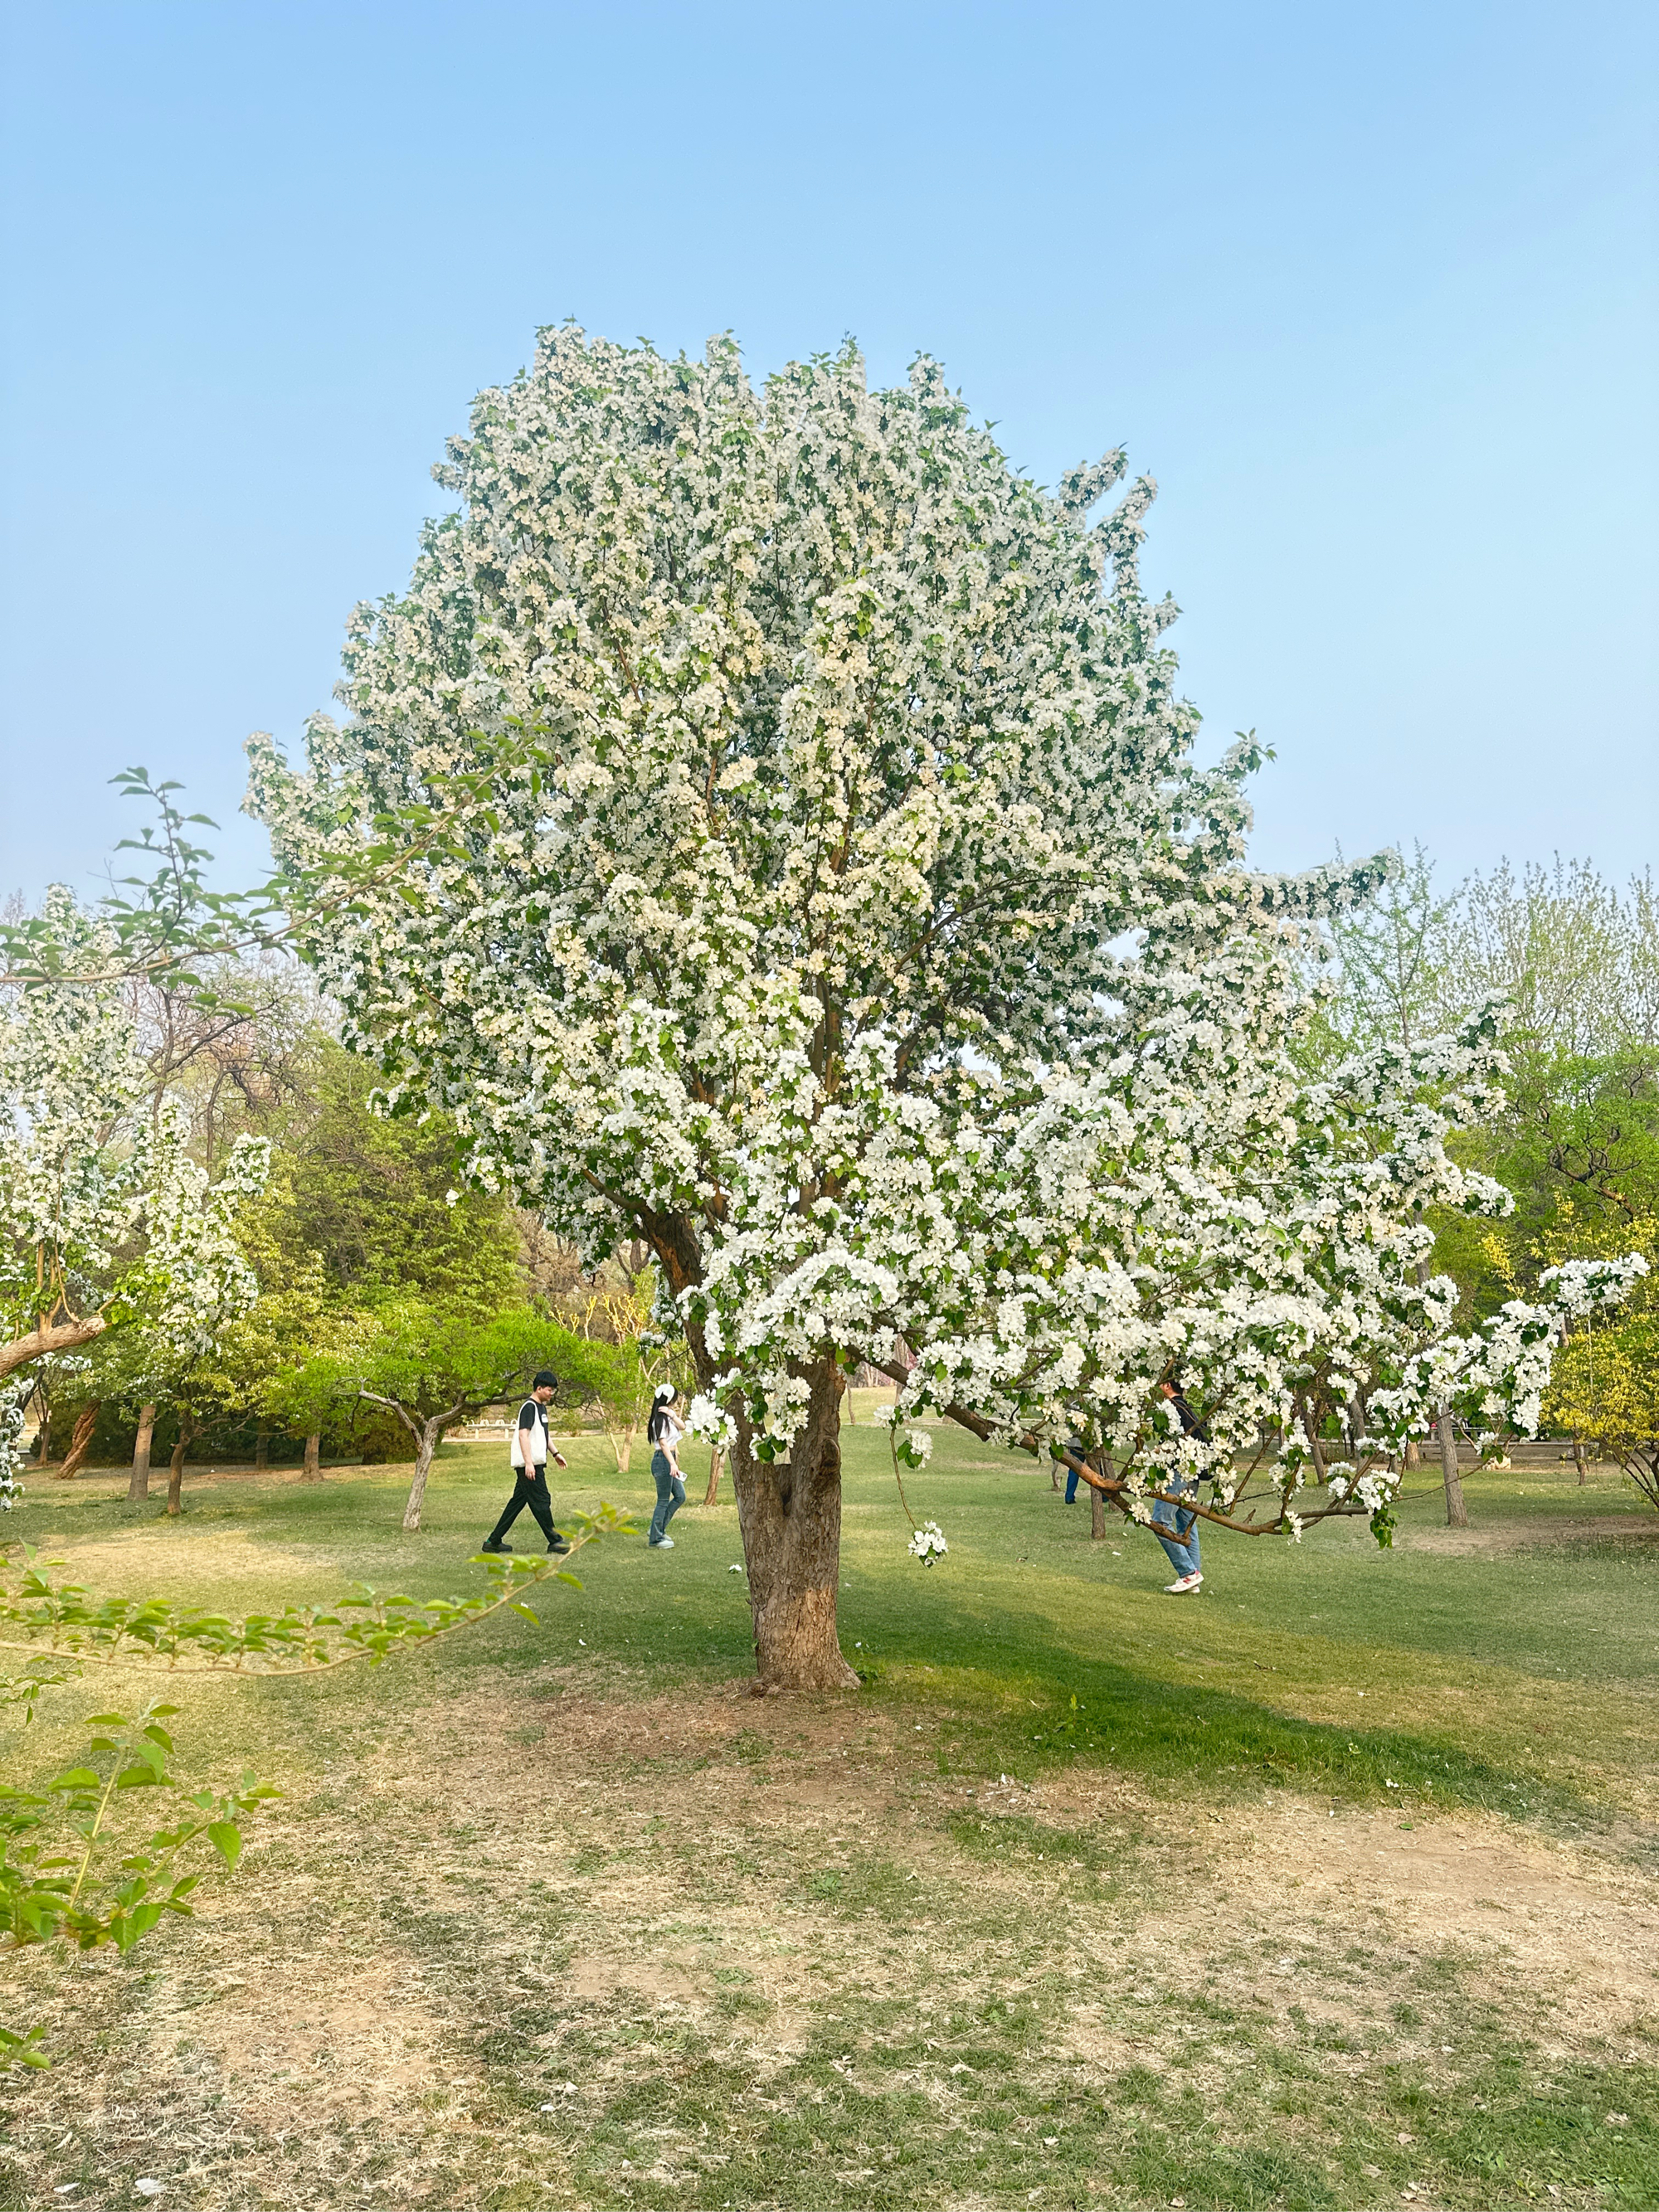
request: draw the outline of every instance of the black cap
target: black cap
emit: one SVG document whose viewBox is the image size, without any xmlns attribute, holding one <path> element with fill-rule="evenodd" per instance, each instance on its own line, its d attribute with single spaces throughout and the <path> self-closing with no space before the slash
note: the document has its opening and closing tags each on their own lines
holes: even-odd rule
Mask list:
<svg viewBox="0 0 1659 2212">
<path fill-rule="evenodd" d="M 558 1386 L 558 1377 L 550 1370 L 544 1370 L 537 1372 L 532 1389 L 538 1389 L 544 1386 L 556 1389 Z"/>
</svg>

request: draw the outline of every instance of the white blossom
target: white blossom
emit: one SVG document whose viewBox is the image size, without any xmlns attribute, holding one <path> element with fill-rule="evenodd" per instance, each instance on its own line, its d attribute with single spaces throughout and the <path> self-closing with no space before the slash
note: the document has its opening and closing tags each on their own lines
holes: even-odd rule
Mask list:
<svg viewBox="0 0 1659 2212">
<path fill-rule="evenodd" d="M 991 1436 L 1109 1453 L 1131 1518 L 1179 1477 L 1224 1515 L 1264 1437 L 1279 1505 L 1258 1526 L 1305 1526 L 1318 1425 L 1346 1422 L 1332 1498 L 1385 1528 L 1399 1449 L 1447 1395 L 1488 1420 L 1534 1419 L 1550 1325 L 1529 1307 L 1454 1338 L 1455 1285 L 1423 1275 L 1430 1206 L 1497 1214 L 1507 1194 L 1455 1163 L 1447 1139 L 1493 1110 L 1504 1067 L 1490 1006 L 1455 1036 L 1358 1054 L 1316 1083 L 1297 1066 L 1310 932 L 1382 879 L 1383 862 L 1278 878 L 1247 868 L 1249 739 L 1204 770 L 1163 634 L 1176 610 L 1144 598 L 1136 566 L 1151 483 L 1091 523 L 1124 457 L 1072 471 L 1052 497 L 1016 474 L 926 359 L 903 390 L 869 392 L 856 353 L 790 367 L 755 393 L 726 339 L 699 363 L 606 344 L 569 327 L 544 332 L 531 370 L 480 398 L 440 475 L 464 506 L 427 530 L 410 591 L 353 616 L 342 694 L 349 720 L 313 719 L 301 769 L 254 738 L 250 801 L 296 880 L 353 879 L 353 897 L 300 912 L 300 935 L 356 1048 L 380 1063 L 389 1092 L 453 1114 L 476 1180 L 513 1188 L 595 1257 L 635 1234 L 653 1241 L 699 1365 L 692 1425 L 777 1462 L 803 1428 L 813 1374 L 869 1360 L 904 1374 L 892 1419 L 967 1417 Z M 1158 1388 L 1177 1368 L 1208 1437 L 1184 1430 Z M 375 871 L 391 818 L 411 848 L 404 866 Z"/>
<path fill-rule="evenodd" d="M 44 919 L 53 953 L 46 980 L 0 994 L 0 1334 L 16 1378 L 0 1398 L 0 1502 L 15 1495 L 15 1447 L 21 1408 L 44 1358 L 65 1358 L 50 1345 L 91 1342 L 112 1324 L 140 1328 L 149 1348 L 175 1362 L 205 1352 L 219 1328 L 252 1304 L 258 1285 L 234 1237 L 237 1209 L 264 1184 L 270 1153 L 265 1140 L 243 1137 L 233 1147 L 216 1183 L 191 1154 L 189 1115 L 177 1097 L 158 1097 L 120 984 L 111 934 L 60 886 L 47 893 Z"/>
<path fill-rule="evenodd" d="M 915 1531 L 907 1548 L 909 1554 L 925 1565 L 931 1565 L 946 1555 L 949 1547 L 940 1527 L 931 1520 Z"/>
</svg>

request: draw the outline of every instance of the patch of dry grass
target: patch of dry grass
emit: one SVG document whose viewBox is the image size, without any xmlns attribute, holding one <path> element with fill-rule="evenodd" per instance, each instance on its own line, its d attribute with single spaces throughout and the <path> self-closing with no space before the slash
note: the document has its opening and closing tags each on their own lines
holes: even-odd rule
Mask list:
<svg viewBox="0 0 1659 2212">
<path fill-rule="evenodd" d="M 1627 2124 L 1595 2118 L 1614 2162 L 1654 2143 L 1652 2021 L 1659 2014 L 1659 1895 L 1601 1858 L 1474 1820 L 1416 1824 L 1273 1793 L 1219 1834 L 1213 1806 L 1080 1769 L 1036 1785 L 941 1776 L 924 1727 L 848 1700 L 753 1699 L 719 1683 L 659 1695 L 648 1677 L 540 1668 L 511 1686 L 478 1685 L 353 1734 L 349 1709 L 324 1715 L 322 1771 L 263 1823 L 246 1877 L 216 1891 L 198 1923 L 134 1961 L 27 1960 L 25 2007 L 48 2018 L 60 2065 L 13 2098 L 7 2144 L 15 2203 L 126 2203 L 140 2176 L 163 2180 L 168 2202 L 229 2211 L 368 2203 L 558 2207 L 1085 2204 L 1379 2203 L 1520 2202 L 1492 2177 L 1460 2174 L 1413 2100 L 1493 2106 L 1495 2051 L 1526 2051 L 1538 2079 L 1587 2080 Z M 415 1662 L 423 1701 L 442 1685 L 435 1658 Z M 1603 2201 L 1571 2177 L 1565 2201 Z"/>
</svg>

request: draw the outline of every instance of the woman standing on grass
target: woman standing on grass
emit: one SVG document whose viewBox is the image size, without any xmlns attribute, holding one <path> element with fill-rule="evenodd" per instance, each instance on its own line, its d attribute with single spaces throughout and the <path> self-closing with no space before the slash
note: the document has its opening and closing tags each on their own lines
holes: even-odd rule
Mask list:
<svg viewBox="0 0 1659 2212">
<path fill-rule="evenodd" d="M 678 1446 L 685 1429 L 676 1411 L 677 1394 L 672 1385 L 665 1384 L 658 1389 L 647 1425 L 647 1437 L 653 1448 L 652 1469 L 655 1483 L 657 1501 L 647 1541 L 652 1548 L 673 1548 L 673 1540 L 667 1532 L 669 1523 L 685 1500 L 686 1493 L 678 1460 Z"/>
</svg>

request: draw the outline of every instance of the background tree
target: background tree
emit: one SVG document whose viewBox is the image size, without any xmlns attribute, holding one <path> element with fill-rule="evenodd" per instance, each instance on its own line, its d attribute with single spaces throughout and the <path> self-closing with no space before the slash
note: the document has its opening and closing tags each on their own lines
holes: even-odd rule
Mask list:
<svg viewBox="0 0 1659 2212">
<path fill-rule="evenodd" d="M 238 1209 L 262 1187 L 270 1163 L 266 1145 L 246 1135 L 228 1147 L 217 1182 L 191 1154 L 190 1116 L 182 1101 L 170 1094 L 159 1099 L 118 977 L 96 972 L 111 951 L 108 930 L 60 889 L 49 893 L 34 941 L 55 957 L 57 975 L 0 993 L 0 1378 L 13 1376 L 10 1396 L 31 1389 L 30 1371 L 44 1356 L 82 1351 L 117 1326 L 137 1327 L 170 1346 L 193 1343 L 252 1302 L 258 1285 L 234 1243 Z M 0 1467 L 0 1488 L 11 1480 L 9 1466 Z"/>
<path fill-rule="evenodd" d="M 583 1397 L 592 1390 L 599 1364 L 595 1348 L 526 1308 L 509 1310 L 481 1318 L 466 1307 L 410 1298 L 388 1302 L 375 1312 L 359 1316 L 354 1342 L 342 1349 L 336 1363 L 337 1389 L 387 1407 L 404 1425 L 416 1445 L 416 1457 L 402 1524 L 406 1532 L 417 1530 L 432 1461 L 445 1434 L 490 1404 L 522 1394 L 538 1369 L 550 1367 L 567 1393 Z"/>
</svg>

